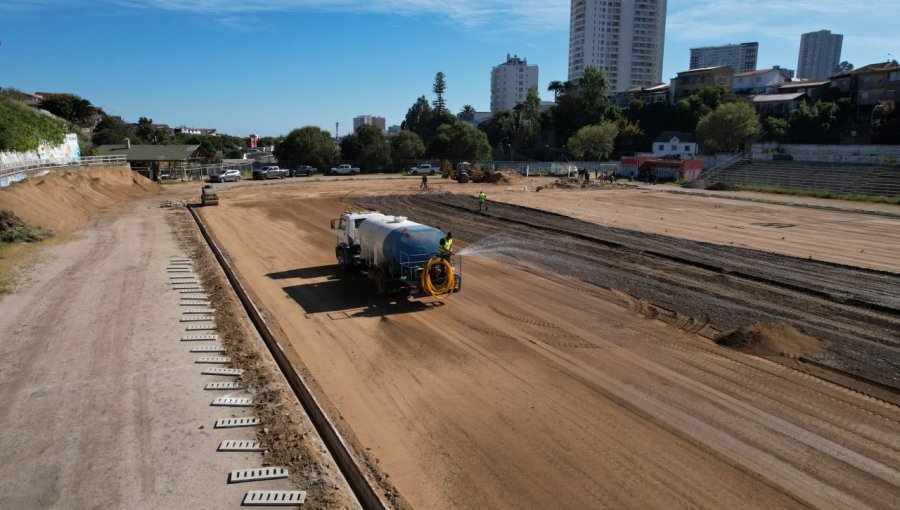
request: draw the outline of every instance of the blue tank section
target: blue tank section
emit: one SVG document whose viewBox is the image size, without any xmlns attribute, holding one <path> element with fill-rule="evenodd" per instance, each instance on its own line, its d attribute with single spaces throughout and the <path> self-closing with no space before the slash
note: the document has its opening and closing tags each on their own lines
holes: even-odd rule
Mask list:
<svg viewBox="0 0 900 510">
<path fill-rule="evenodd" d="M 417 225 L 395 230 L 386 236 L 383 246 L 383 253 L 391 262 L 391 272 L 395 274 L 400 271 L 402 263 L 424 264 L 437 253 L 439 241 L 445 235 L 440 230 L 424 225 Z"/>
</svg>

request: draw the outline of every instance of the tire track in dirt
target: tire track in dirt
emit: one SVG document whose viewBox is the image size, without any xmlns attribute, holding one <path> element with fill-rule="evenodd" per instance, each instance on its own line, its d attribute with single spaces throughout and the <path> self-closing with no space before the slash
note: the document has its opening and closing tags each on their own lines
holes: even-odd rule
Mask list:
<svg viewBox="0 0 900 510">
<path fill-rule="evenodd" d="M 595 225 L 544 211 L 492 203 L 488 215 L 471 211 L 470 197 L 447 194 L 427 194 L 354 198 L 354 203 L 389 214 L 401 212 L 414 220 L 456 232 L 459 238 L 481 240 L 489 232 L 503 241 L 493 252 L 635 297 L 640 314 L 674 322 L 680 314 L 694 321 L 689 327 L 702 332 L 706 323 L 721 331 L 755 323 L 784 322 L 830 343 L 828 350 L 811 358 L 818 363 L 900 391 L 900 275 L 801 259 L 743 249 L 708 244 Z M 671 312 L 661 315 L 660 308 Z"/>
</svg>

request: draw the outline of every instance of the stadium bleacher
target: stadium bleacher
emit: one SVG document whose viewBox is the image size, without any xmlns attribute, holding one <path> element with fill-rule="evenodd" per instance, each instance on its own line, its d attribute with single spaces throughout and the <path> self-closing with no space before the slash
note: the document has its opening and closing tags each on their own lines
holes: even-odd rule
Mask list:
<svg viewBox="0 0 900 510">
<path fill-rule="evenodd" d="M 720 183 L 728 186 L 745 185 L 811 191 L 829 192 L 845 195 L 862 195 L 886 197 L 900 197 L 900 166 L 884 166 L 785 161 L 753 161 L 745 159 L 725 169 L 711 171 L 703 177 L 708 186 Z"/>
</svg>

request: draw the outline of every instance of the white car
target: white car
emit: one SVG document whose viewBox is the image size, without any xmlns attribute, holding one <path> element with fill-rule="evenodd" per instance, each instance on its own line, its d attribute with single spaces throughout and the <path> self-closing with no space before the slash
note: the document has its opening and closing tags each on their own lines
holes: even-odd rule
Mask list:
<svg viewBox="0 0 900 510">
<path fill-rule="evenodd" d="M 438 168 L 433 166 L 429 164 L 423 164 L 416 167 L 410 168 L 409 175 L 436 175 Z"/>
</svg>

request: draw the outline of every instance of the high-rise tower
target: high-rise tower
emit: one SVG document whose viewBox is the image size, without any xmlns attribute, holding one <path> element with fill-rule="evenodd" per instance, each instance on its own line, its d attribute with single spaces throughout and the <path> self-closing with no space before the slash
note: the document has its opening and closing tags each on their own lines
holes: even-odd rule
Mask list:
<svg viewBox="0 0 900 510">
<path fill-rule="evenodd" d="M 756 70 L 758 51 L 758 42 L 749 42 L 738 44 L 729 44 L 722 46 L 713 46 L 690 49 L 690 63 L 689 70 L 726 65 L 730 66 L 735 73 L 751 72 Z"/>
<path fill-rule="evenodd" d="M 842 46 L 843 34 L 832 34 L 827 29 L 816 32 L 806 33 L 801 36 L 797 73 L 797 77 L 815 81 L 828 79 L 834 72 L 840 61 Z"/>
<path fill-rule="evenodd" d="M 497 66 L 493 67 L 491 74 L 491 112 L 495 114 L 505 110 L 513 109 L 519 103 L 524 103 L 529 88 L 538 84 L 538 67 L 534 65 L 528 65 L 527 60 L 507 54 L 506 62 Z"/>
<path fill-rule="evenodd" d="M 662 81 L 662 72 L 667 1 L 663 0 L 571 0 L 568 80 L 575 81 L 581 77 L 586 66 L 604 70 L 610 82 L 610 92 L 620 92 L 632 87 L 654 85 Z"/>
</svg>

